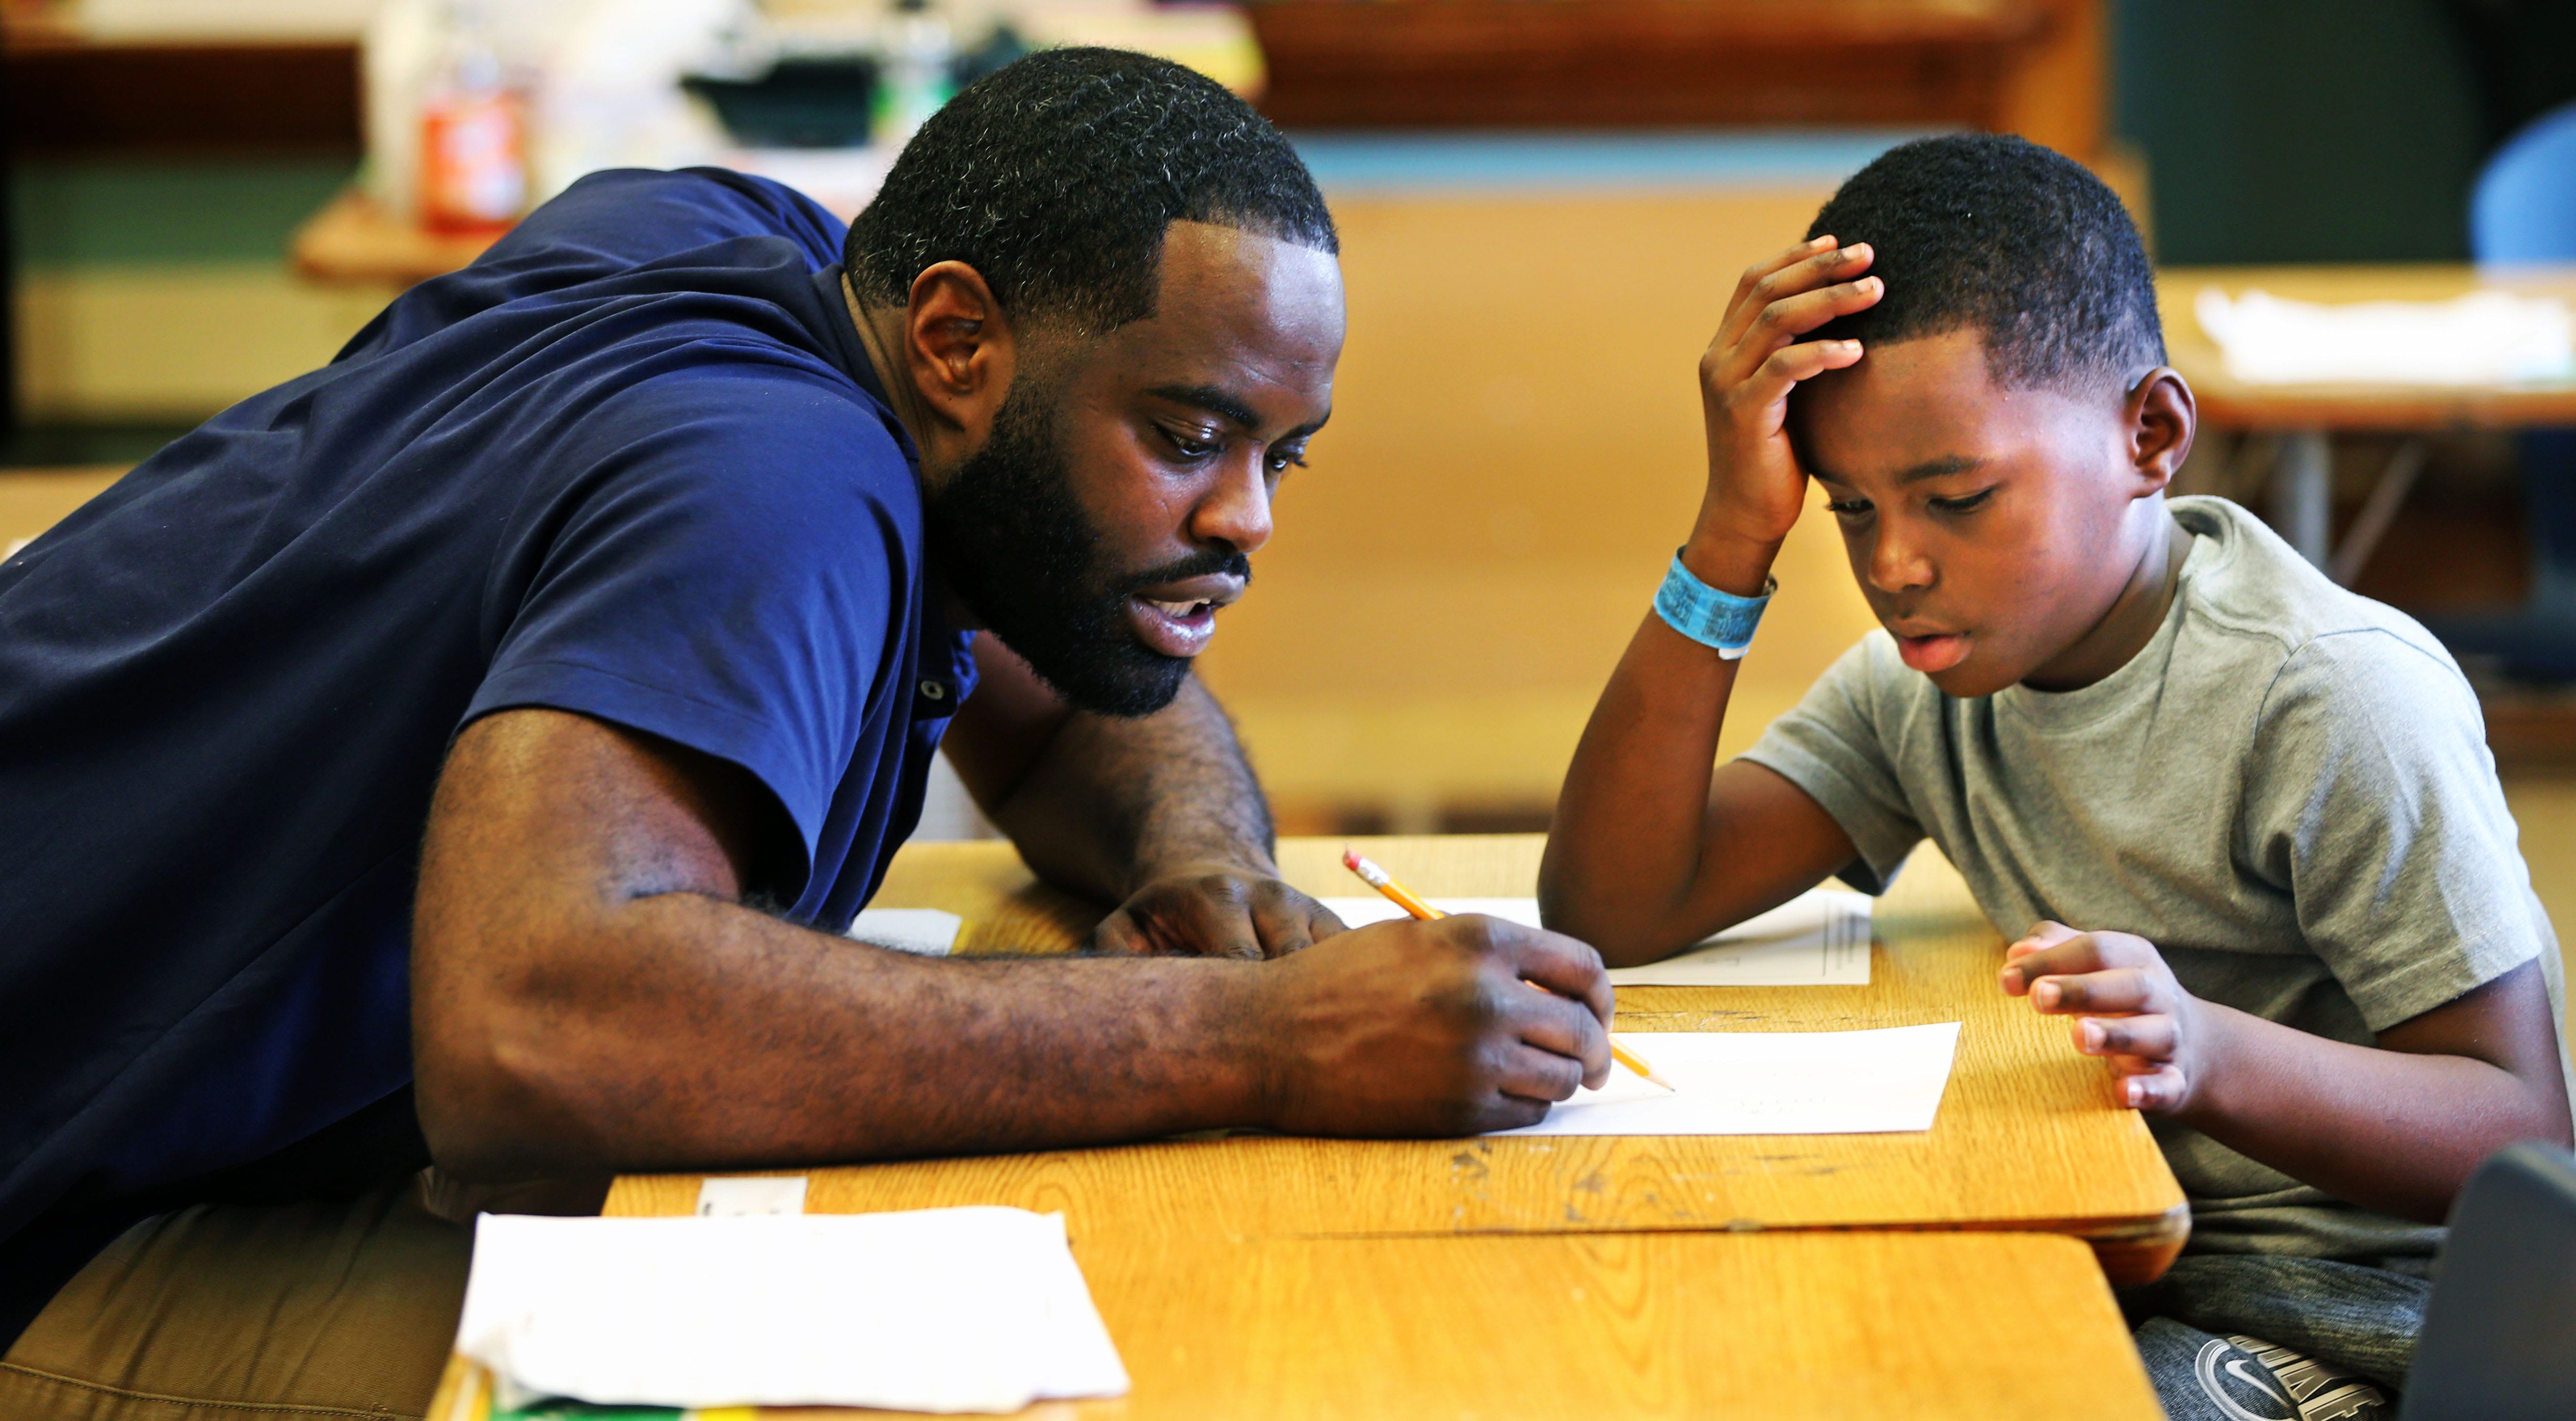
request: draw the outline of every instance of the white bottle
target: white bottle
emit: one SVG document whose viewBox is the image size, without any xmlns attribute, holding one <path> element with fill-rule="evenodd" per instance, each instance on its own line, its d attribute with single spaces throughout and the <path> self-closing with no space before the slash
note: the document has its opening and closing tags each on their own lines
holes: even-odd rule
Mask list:
<svg viewBox="0 0 2576 1421">
<path fill-rule="evenodd" d="M 889 151 L 899 150 L 953 94 L 954 40 L 947 22 L 931 9 L 929 0 L 895 0 L 879 45 L 880 70 L 873 143 Z"/>
</svg>

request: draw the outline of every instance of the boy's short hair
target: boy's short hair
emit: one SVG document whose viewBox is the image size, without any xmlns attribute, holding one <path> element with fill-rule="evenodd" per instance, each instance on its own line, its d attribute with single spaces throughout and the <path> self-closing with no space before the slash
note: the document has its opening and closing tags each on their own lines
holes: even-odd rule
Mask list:
<svg viewBox="0 0 2576 1421">
<path fill-rule="evenodd" d="M 1113 49 L 1073 48 L 1034 53 L 972 84 L 931 117 L 898 157 L 878 194 L 848 230 L 844 266 L 857 293 L 874 304 L 902 305 L 916 276 L 941 261 L 960 260 L 980 272 L 1005 311 L 1066 319 L 1097 332 L 1150 316 L 1155 311 L 1160 252 L 1168 226 L 1182 220 L 1223 224 L 1337 255 L 1337 236 L 1324 200 L 1295 150 L 1270 123 L 1214 80 L 1167 60 Z"/>
<path fill-rule="evenodd" d="M 2135 225 L 2117 196 L 2086 168 L 2061 154 L 2011 135 L 1959 134 L 1917 140 L 1890 149 L 1847 180 L 1819 213 L 1808 236 L 1831 234 L 1844 246 L 1867 241 L 1876 254 L 1870 270 L 1885 280 L 1885 294 L 1874 307 L 1833 321 L 1814 335 L 1889 343 L 1971 327 L 1982 332 L 1991 378 L 2008 387 L 2124 388 L 2132 376 L 2166 362 L 2152 270 Z"/>
</svg>

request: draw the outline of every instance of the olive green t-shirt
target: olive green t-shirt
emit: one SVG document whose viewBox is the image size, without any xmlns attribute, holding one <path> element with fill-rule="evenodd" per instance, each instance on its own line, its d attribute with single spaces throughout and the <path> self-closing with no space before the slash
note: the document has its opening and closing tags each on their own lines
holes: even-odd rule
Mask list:
<svg viewBox="0 0 2576 1421">
<path fill-rule="evenodd" d="M 2410 617 L 2336 586 L 2245 510 L 2218 498 L 2178 497 L 2169 508 L 2193 539 L 2171 610 L 2146 648 L 2100 683 L 2056 694 L 2016 685 L 1981 699 L 1952 699 L 1905 665 L 1884 630 L 1855 645 L 1745 756 L 1800 785 L 1850 834 L 1860 857 L 1841 877 L 1879 892 L 1917 842 L 1928 837 L 1956 864 L 1989 920 L 2009 937 L 2044 919 L 2147 937 L 2191 993 L 2330 1039 L 2359 1044 L 2538 957 L 2564 1037 L 2560 953 L 2519 854 L 2474 693 L 2445 649 Z M 2193 1249 L 2366 1260 L 2431 1254 L 2442 1231 L 2350 1205 L 2180 1126 L 2154 1121 L 2155 1133 L 2194 1208 Z"/>
</svg>

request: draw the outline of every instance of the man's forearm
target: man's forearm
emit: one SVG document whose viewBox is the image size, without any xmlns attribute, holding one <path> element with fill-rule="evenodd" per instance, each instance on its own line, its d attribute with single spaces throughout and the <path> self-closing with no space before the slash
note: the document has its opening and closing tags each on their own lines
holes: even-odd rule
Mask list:
<svg viewBox="0 0 2576 1421">
<path fill-rule="evenodd" d="M 2335 1042 L 2226 1007 L 2203 1003 L 2204 1021 L 2214 1035 L 2215 1061 L 2190 1110 L 2175 1118 L 2235 1150 L 2336 1196 L 2403 1217 L 2438 1223 L 2479 1161 L 2506 1144 L 2535 1137 L 2568 1144 L 2569 1122 L 2562 1099 L 2553 1090 L 2535 1090 L 2509 1070 L 2468 1056 L 2408 1052 Z"/>
<path fill-rule="evenodd" d="M 478 1050 L 425 1042 L 422 1120 L 443 1166 L 472 1178 L 523 1178 L 555 1173 L 788 1164 L 1090 1144 L 1262 1121 L 1253 1032 L 1256 964 L 1216 961 L 926 960 L 834 939 L 707 896 L 673 892 L 630 902 L 594 925 L 554 931 L 544 977 L 494 992 L 483 982 L 447 982 L 422 1019 L 471 1026 Z M 489 1062 L 466 1079 L 429 1077 L 440 1060 Z"/>
<path fill-rule="evenodd" d="M 1170 706 L 1152 716 L 1125 720 L 1076 712 L 1065 720 L 1007 800 L 991 812 L 1036 872 L 1061 887 L 1108 901 L 1120 900 L 1161 869 L 1193 862 L 1225 862 L 1270 872 L 1274 845 L 1269 809 L 1222 709 L 1193 676 Z"/>
</svg>

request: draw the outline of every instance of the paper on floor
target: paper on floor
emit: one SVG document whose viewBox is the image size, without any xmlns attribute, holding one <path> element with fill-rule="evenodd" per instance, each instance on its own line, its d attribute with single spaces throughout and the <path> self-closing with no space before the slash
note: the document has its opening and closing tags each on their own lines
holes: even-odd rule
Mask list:
<svg viewBox="0 0 2576 1421">
<path fill-rule="evenodd" d="M 1723 932 L 1668 960 L 1638 967 L 1613 969 L 1609 975 L 1614 985 L 1761 986 L 1820 985 L 1867 985 L 1870 980 L 1871 901 L 1865 894 L 1819 888 Z M 1485 914 L 1530 926 L 1539 925 L 1535 898 L 1443 898 L 1428 900 L 1444 912 Z M 1321 899 L 1349 925 L 1404 917 L 1402 910 L 1381 896 Z"/>
<path fill-rule="evenodd" d="M 846 937 L 918 955 L 945 956 L 951 953 L 963 922 L 957 914 L 931 909 L 887 909 L 865 909 L 856 915 Z"/>
<path fill-rule="evenodd" d="M 1932 1128 L 1952 1067 L 1960 1024 L 1954 1022 L 1885 1029 L 1826 1033 L 1618 1033 L 1618 1037 L 1677 1087 L 1666 1092 L 1619 1067 L 1599 1092 L 1580 1091 L 1539 1124 L 1502 1135 L 1734 1135 L 1918 1132 Z"/>
<path fill-rule="evenodd" d="M 2576 324 L 2564 302 L 2487 289 L 2446 301 L 2319 304 L 2252 290 L 2233 298 L 2213 287 L 2201 290 L 2194 310 L 2202 327 L 2220 346 L 2227 371 L 2238 379 L 2268 383 L 2376 383 L 2450 385 L 2558 381 L 2576 378 Z"/>
<path fill-rule="evenodd" d="M 1067 1245 L 1061 1217 L 996 1206 L 874 1214 L 656 1218 L 546 1218 L 487 1214 L 479 1219 L 457 1350 L 531 1393 L 605 1403 L 675 1406 L 826 1405 L 945 1412 L 1010 1413 L 1038 1399 L 1123 1396 L 1129 1381 Z"/>
</svg>

